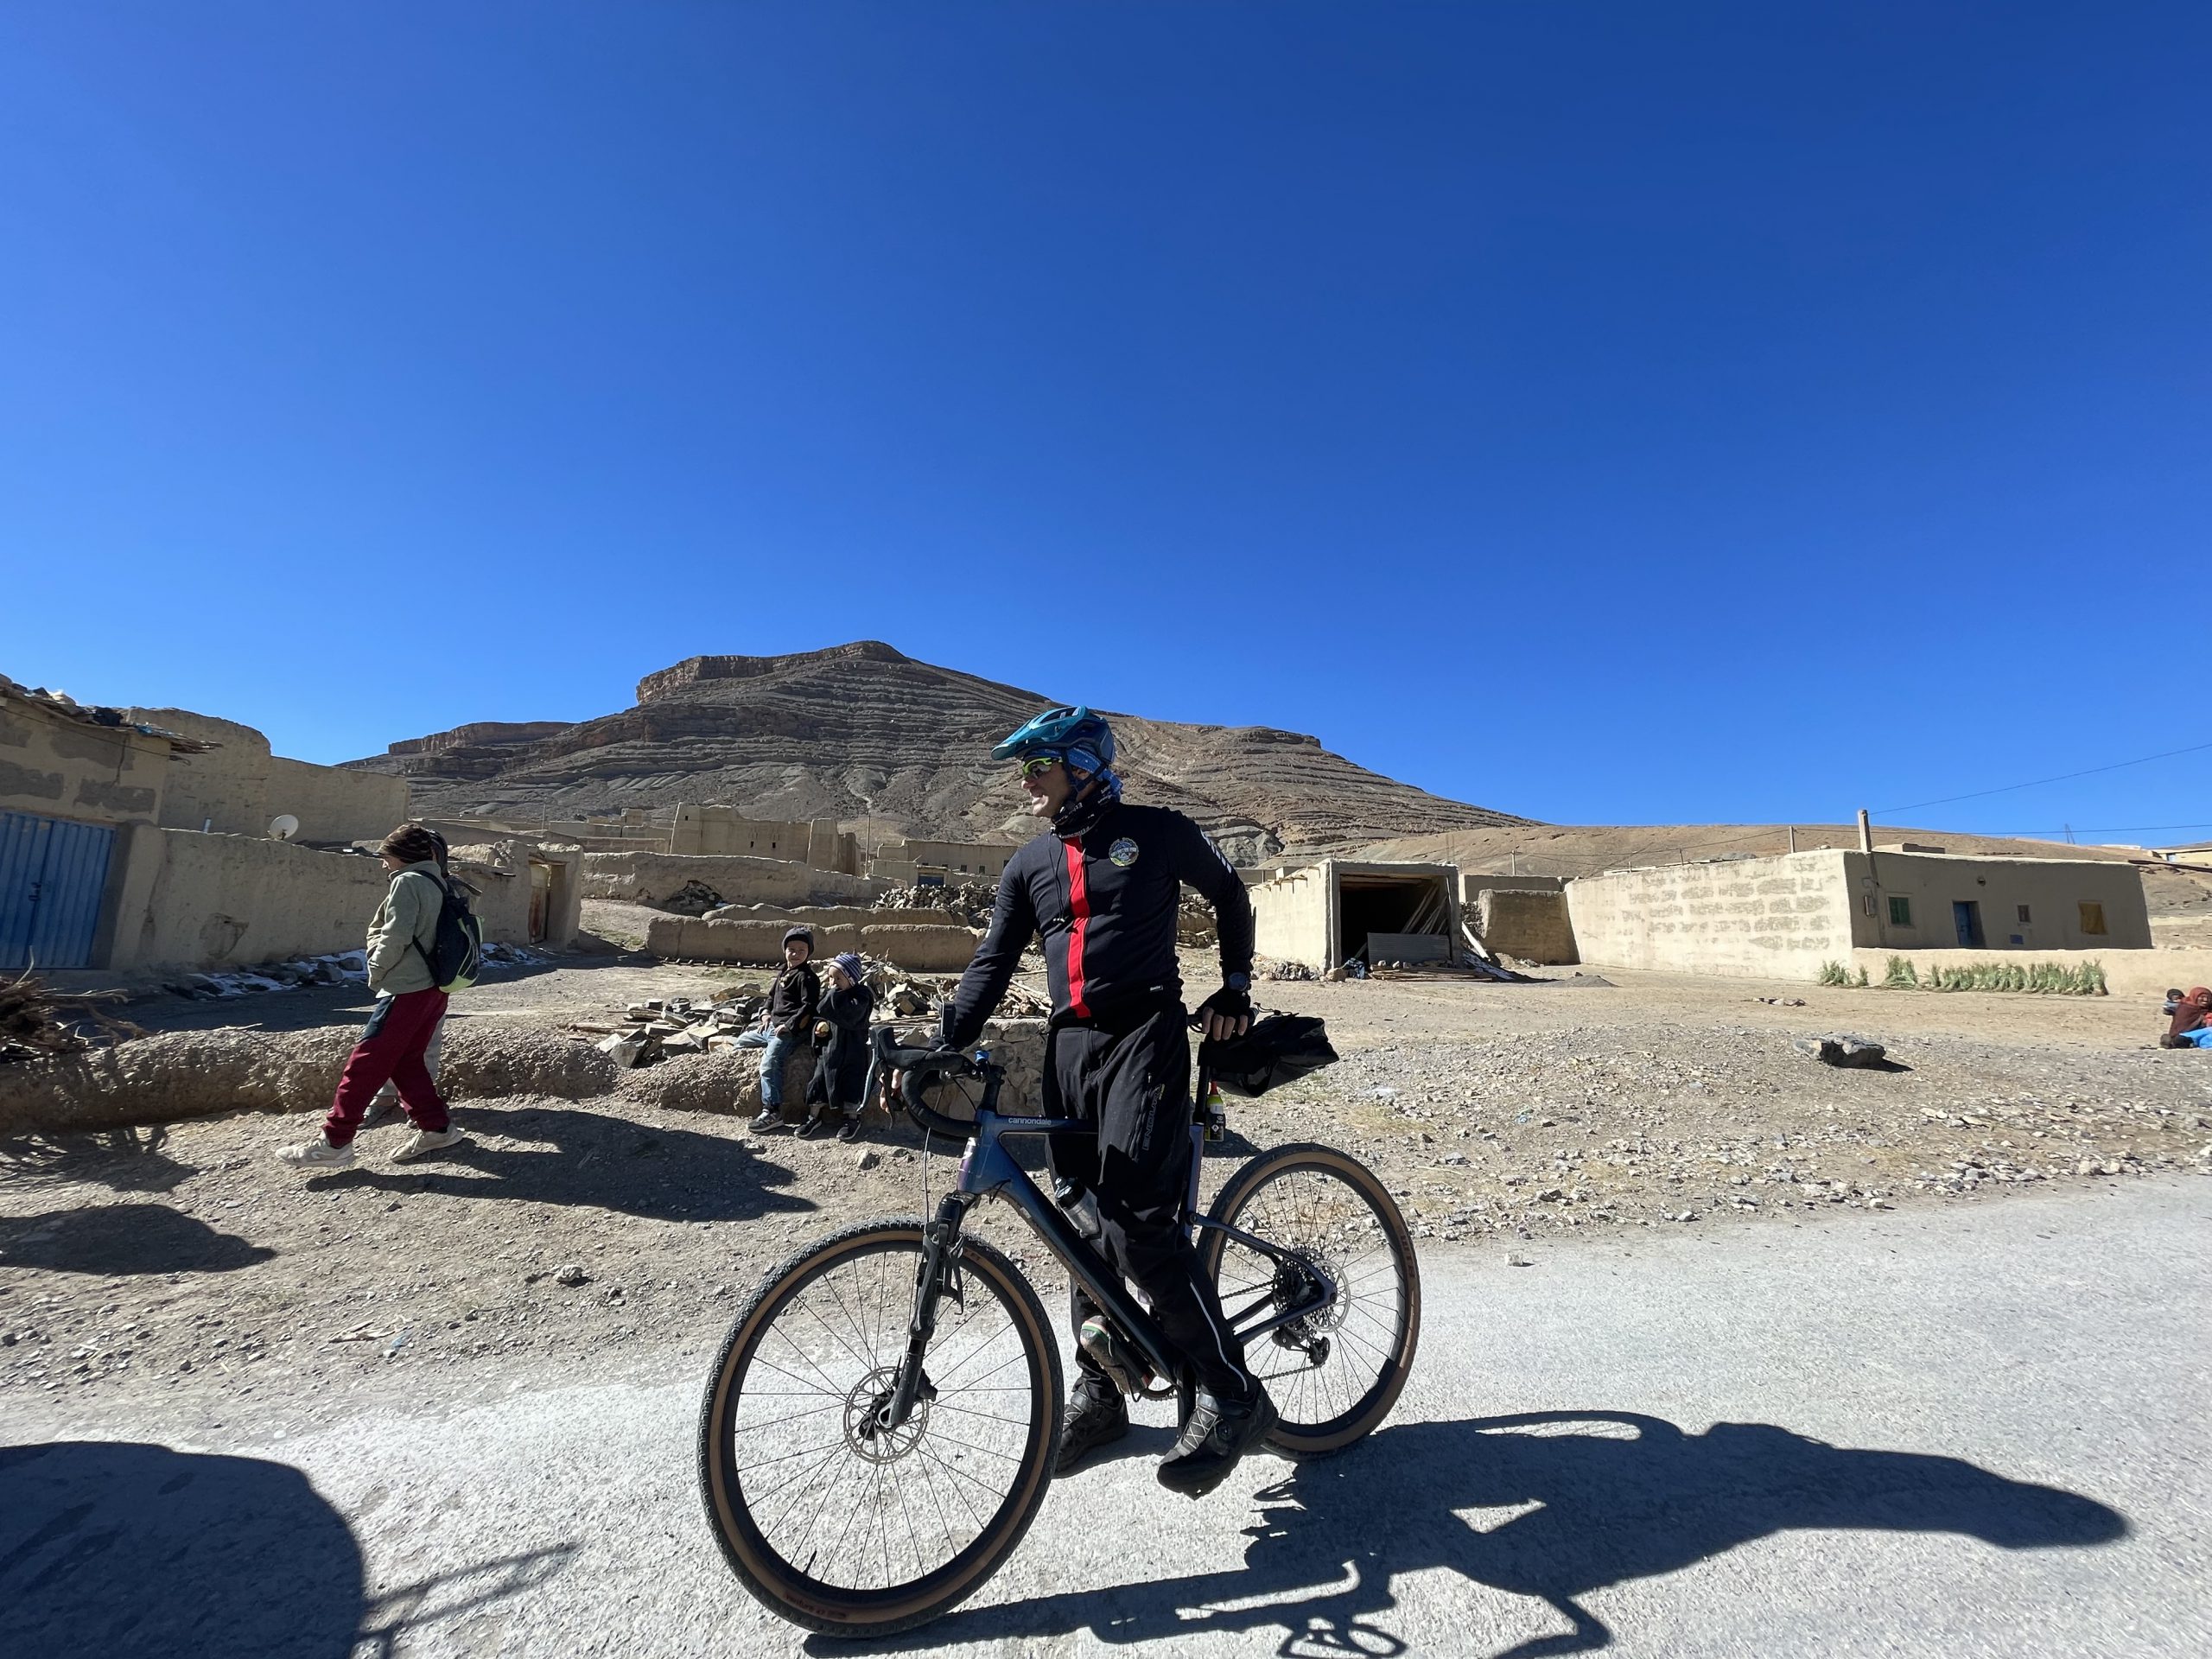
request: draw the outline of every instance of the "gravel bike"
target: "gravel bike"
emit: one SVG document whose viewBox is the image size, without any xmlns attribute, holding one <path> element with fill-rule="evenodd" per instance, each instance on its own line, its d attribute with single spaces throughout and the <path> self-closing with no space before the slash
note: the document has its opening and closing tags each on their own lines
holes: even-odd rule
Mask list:
<svg viewBox="0 0 2212 1659">
<path fill-rule="evenodd" d="M 868 1095 L 882 1067 L 903 1073 L 900 1099 L 924 1132 L 967 1140 L 956 1181 L 932 1217 L 865 1221 L 798 1250 L 773 1268 L 740 1313 L 709 1377 L 699 1432 L 700 1472 L 708 1518 L 730 1567 L 755 1599 L 787 1621 L 840 1637 L 877 1637 L 910 1630 L 946 1611 L 986 1582 L 1027 1533 L 1050 1487 L 1065 1397 L 1059 1348 L 1035 1291 L 1002 1250 L 963 1230 L 969 1210 L 987 1195 L 1007 1199 L 1105 1313 L 1140 1393 L 1191 1405 L 1193 1390 L 1177 1352 L 1070 1212 L 1046 1197 L 1004 1145 L 1008 1136 L 1094 1132 L 1086 1120 L 1002 1116 L 995 1109 L 1005 1072 L 987 1054 L 897 1047 L 887 1027 L 876 1033 Z M 1184 1222 L 1281 1419 L 1267 1444 L 1291 1456 L 1332 1452 L 1373 1431 L 1393 1407 L 1408 1375 L 1420 1330 L 1420 1286 L 1413 1243 L 1399 1209 L 1376 1175 L 1344 1153 L 1311 1143 L 1279 1147 L 1242 1165 L 1201 1215 L 1198 1174 L 1205 1141 L 1222 1134 L 1222 1112 L 1206 1084 L 1202 1046 Z"/>
</svg>

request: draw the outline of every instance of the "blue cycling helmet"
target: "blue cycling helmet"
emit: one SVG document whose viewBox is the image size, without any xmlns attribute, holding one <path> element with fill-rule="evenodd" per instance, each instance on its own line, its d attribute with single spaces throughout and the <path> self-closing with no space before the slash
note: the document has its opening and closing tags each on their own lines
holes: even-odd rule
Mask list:
<svg viewBox="0 0 2212 1659">
<path fill-rule="evenodd" d="M 1109 767 L 1115 756 L 1115 741 L 1108 723 L 1084 706 L 1052 708 L 1032 718 L 994 747 L 991 758 L 1000 760 L 1049 754 L 1063 760 L 1071 768 L 1096 774 Z"/>
</svg>

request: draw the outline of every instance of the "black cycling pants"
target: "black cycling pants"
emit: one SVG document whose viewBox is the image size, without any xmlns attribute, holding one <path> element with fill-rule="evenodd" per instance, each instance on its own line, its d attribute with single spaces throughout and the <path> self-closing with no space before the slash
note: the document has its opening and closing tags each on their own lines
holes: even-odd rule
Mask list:
<svg viewBox="0 0 2212 1659">
<path fill-rule="evenodd" d="M 1059 1027 L 1050 1034 L 1045 1070 L 1046 1109 L 1051 1115 L 1096 1121 L 1098 1133 L 1052 1136 L 1050 1151 L 1054 1176 L 1089 1189 L 1096 1197 L 1102 1229 L 1101 1247 L 1109 1263 L 1146 1293 L 1162 1333 L 1187 1357 L 1197 1385 L 1219 1396 L 1239 1399 L 1251 1389 L 1241 1344 L 1229 1329 L 1212 1285 L 1200 1272 L 1195 1250 L 1178 1224 L 1189 1178 L 1191 1113 L 1190 1050 L 1182 1007 L 1174 1005 L 1128 1021 Z M 1099 1310 L 1078 1285 L 1071 1296 L 1078 1369 L 1094 1382 L 1103 1376 L 1079 1344 L 1083 1322 Z"/>
</svg>

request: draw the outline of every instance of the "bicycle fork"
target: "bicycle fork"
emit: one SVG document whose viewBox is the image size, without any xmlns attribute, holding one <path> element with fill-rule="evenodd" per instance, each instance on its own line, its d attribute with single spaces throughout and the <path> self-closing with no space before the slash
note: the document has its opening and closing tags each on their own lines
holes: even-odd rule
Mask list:
<svg viewBox="0 0 2212 1659">
<path fill-rule="evenodd" d="M 890 1395 L 875 1411 L 875 1427 L 879 1433 L 894 1432 L 907 1421 L 917 1402 L 935 1394 L 923 1367 L 927 1348 L 936 1332 L 938 1303 L 949 1288 L 957 1301 L 961 1298 L 958 1268 L 964 1216 L 975 1199 L 970 1194 L 950 1192 L 941 1200 L 936 1217 L 924 1225 L 924 1244 L 909 1330 L 909 1340 Z"/>
</svg>

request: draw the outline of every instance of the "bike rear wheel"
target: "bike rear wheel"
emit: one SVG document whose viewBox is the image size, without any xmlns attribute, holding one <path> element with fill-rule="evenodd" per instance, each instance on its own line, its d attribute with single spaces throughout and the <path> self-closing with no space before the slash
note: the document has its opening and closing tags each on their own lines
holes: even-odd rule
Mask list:
<svg viewBox="0 0 2212 1659">
<path fill-rule="evenodd" d="M 1281 1420 L 1268 1443 L 1294 1455 L 1337 1451 L 1371 1432 L 1387 1416 L 1407 1381 L 1420 1334 L 1421 1293 L 1414 1243 L 1401 1212 L 1378 1179 L 1356 1160 L 1329 1147 L 1307 1144 L 1275 1148 L 1249 1161 L 1231 1177 L 1209 1210 L 1209 1219 L 1249 1234 L 1325 1271 L 1338 1286 L 1332 1300 L 1247 1343 L 1246 1363 L 1268 1388 Z M 1201 1266 L 1211 1277 L 1233 1325 L 1297 1306 L 1309 1281 L 1279 1261 L 1214 1227 L 1204 1227 L 1198 1240 Z"/>
<path fill-rule="evenodd" d="M 912 1629 L 945 1611 L 984 1583 L 1025 1535 L 1048 1490 L 1062 1410 L 1060 1357 L 1035 1293 L 1003 1255 L 979 1238 L 963 1238 L 957 1283 L 944 1293 L 924 1370 L 931 1386 L 903 1427 L 886 1435 L 871 1415 L 892 1388 L 906 1347 L 923 1255 L 923 1224 L 904 1218 L 860 1224 L 794 1255 L 775 1269 L 741 1313 L 716 1360 L 705 1395 L 699 1437 L 700 1474 L 709 1520 L 729 1565 L 755 1598 L 785 1620 L 842 1637 L 881 1637 Z"/>
</svg>

